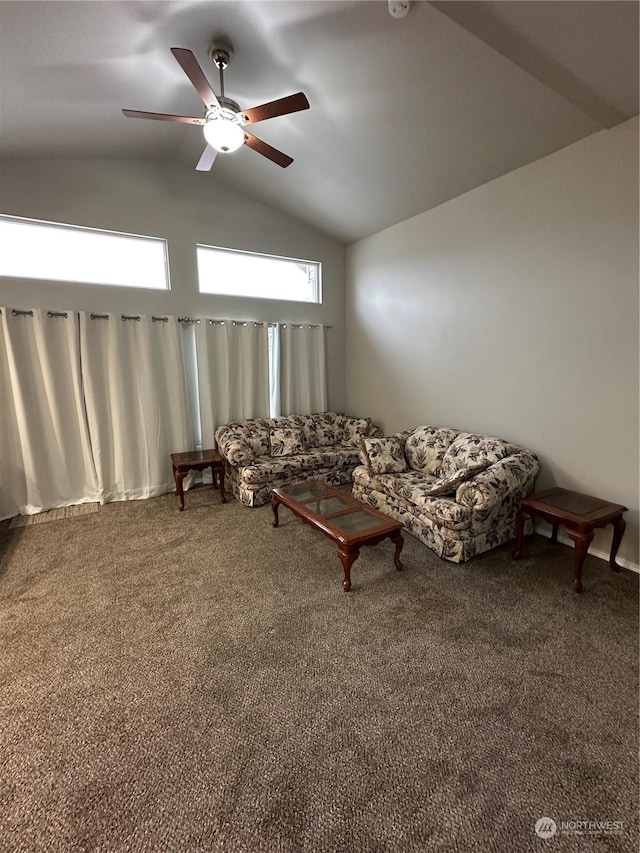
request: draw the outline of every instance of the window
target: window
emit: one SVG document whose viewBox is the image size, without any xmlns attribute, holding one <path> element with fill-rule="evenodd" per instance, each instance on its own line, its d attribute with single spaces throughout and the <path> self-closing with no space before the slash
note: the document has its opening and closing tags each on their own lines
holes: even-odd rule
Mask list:
<svg viewBox="0 0 640 853">
<path fill-rule="evenodd" d="M 76 282 L 92 285 L 108 285 L 165 290 L 169 289 L 167 245 L 164 239 L 113 232 L 1 215 L 0 220 L 0 275 L 23 278 Z"/>
<path fill-rule="evenodd" d="M 214 294 L 293 301 L 321 303 L 320 263 L 307 261 L 206 246 L 198 244 L 196 248 L 200 292 Z"/>
</svg>

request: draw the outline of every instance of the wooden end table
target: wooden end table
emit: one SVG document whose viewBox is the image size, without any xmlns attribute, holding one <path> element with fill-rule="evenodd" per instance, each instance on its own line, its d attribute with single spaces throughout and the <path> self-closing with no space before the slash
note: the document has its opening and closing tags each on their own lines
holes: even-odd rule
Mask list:
<svg viewBox="0 0 640 853">
<path fill-rule="evenodd" d="M 528 496 L 522 500 L 517 516 L 517 544 L 512 556 L 516 560 L 521 556 L 525 521 L 537 516 L 552 524 L 551 542 L 556 542 L 558 527 L 561 523 L 566 527 L 568 536 L 575 542 L 575 558 L 573 588 L 577 594 L 582 591 L 582 570 L 588 548 L 594 537 L 594 528 L 602 528 L 611 523 L 614 529 L 609 562 L 612 571 L 617 572 L 621 569 L 615 560 L 626 526 L 622 516 L 628 507 L 558 487 L 554 487 Z"/>
<path fill-rule="evenodd" d="M 174 494 L 180 497 L 180 511 L 184 511 L 184 501 L 183 480 L 190 470 L 202 471 L 210 466 L 212 471 L 212 485 L 214 489 L 218 487 L 220 491 L 222 504 L 227 502 L 224 489 L 224 469 L 222 457 L 218 452 L 212 449 L 170 454 L 176 488 Z"/>
<path fill-rule="evenodd" d="M 322 480 L 300 483 L 281 486 L 272 490 L 273 527 L 279 527 L 278 511 L 280 504 L 284 505 L 296 516 L 335 543 L 338 547 L 338 554 L 344 570 L 343 590 L 348 593 L 351 588 L 350 572 L 362 546 L 373 546 L 388 538 L 395 544 L 394 564 L 399 572 L 402 568 L 400 557 L 404 542 L 401 531 L 404 524 L 367 505 L 340 489 L 330 486 Z"/>
</svg>

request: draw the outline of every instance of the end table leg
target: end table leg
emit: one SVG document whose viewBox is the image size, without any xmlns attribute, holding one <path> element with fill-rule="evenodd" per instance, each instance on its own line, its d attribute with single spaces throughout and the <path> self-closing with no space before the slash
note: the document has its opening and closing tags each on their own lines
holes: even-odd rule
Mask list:
<svg viewBox="0 0 640 853">
<path fill-rule="evenodd" d="M 184 500 L 183 481 L 186 475 L 186 472 L 178 472 L 175 474 L 176 488 L 176 493 L 180 499 L 180 511 L 184 511 Z"/>
<path fill-rule="evenodd" d="M 394 563 L 398 572 L 402 570 L 403 566 L 400 559 L 400 555 L 404 544 L 404 540 L 401 531 L 397 530 L 394 534 L 391 535 L 391 539 L 395 544 Z"/>
<path fill-rule="evenodd" d="M 552 527 L 552 533 L 550 538 L 550 542 L 553 543 L 557 543 L 558 527 L 560 526 L 557 524 L 553 524 Z"/>
<path fill-rule="evenodd" d="M 217 476 L 217 481 L 221 496 L 221 502 L 226 504 L 227 500 L 225 493 L 224 482 L 225 476 L 224 467 L 219 468 L 214 471 L 212 466 L 212 472 L 214 479 L 214 484 Z"/>
<path fill-rule="evenodd" d="M 622 516 L 613 521 L 614 530 L 609 563 L 613 572 L 620 572 L 620 567 L 616 561 L 616 556 L 625 530 L 626 524 Z"/>
<path fill-rule="evenodd" d="M 276 498 L 272 498 L 272 508 L 274 516 L 274 520 L 272 524 L 273 527 L 278 527 L 279 523 L 278 511 L 279 507 L 279 502 Z"/>
<path fill-rule="evenodd" d="M 344 578 L 342 585 L 345 592 L 349 592 L 351 588 L 351 584 L 350 573 L 351 567 L 359 555 L 359 549 L 352 551 L 343 551 L 340 547 L 338 550 L 338 555 L 343 565 L 344 571 Z"/>
<path fill-rule="evenodd" d="M 575 559 L 573 589 L 576 593 L 580 593 L 583 587 L 581 579 L 582 571 L 588 548 L 594 537 L 593 530 L 584 532 L 567 529 L 567 535 L 575 542 Z"/>
<path fill-rule="evenodd" d="M 521 509 L 519 509 L 516 518 L 516 547 L 512 553 L 512 557 L 515 561 L 521 556 L 523 545 L 523 541 L 524 525 L 526 520 L 529 516 Z"/>
</svg>

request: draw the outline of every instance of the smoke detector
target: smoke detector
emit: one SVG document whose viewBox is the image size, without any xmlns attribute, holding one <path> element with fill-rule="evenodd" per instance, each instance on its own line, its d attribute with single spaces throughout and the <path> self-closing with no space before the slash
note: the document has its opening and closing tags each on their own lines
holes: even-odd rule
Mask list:
<svg viewBox="0 0 640 853">
<path fill-rule="evenodd" d="M 389 0 L 388 6 L 390 15 L 395 18 L 404 18 L 409 12 L 411 4 L 410 0 Z"/>
</svg>

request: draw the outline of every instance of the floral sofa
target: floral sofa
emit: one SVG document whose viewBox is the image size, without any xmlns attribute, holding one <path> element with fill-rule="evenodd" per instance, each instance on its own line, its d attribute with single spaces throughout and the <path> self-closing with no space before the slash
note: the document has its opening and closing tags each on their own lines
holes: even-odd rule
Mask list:
<svg viewBox="0 0 640 853">
<path fill-rule="evenodd" d="M 425 425 L 384 438 L 364 438 L 361 443 L 362 465 L 355 469 L 353 495 L 364 502 L 403 522 L 407 530 L 433 550 L 439 557 L 455 562 L 464 562 L 476 555 L 502 544 L 515 536 L 515 521 L 520 498 L 530 492 L 540 464 L 534 454 L 506 441 L 486 435 L 461 432 L 448 428 Z"/>
<path fill-rule="evenodd" d="M 293 415 L 271 419 L 250 419 L 232 422 L 218 428 L 214 436 L 225 465 L 225 489 L 231 492 L 243 504 L 250 507 L 260 506 L 270 501 L 272 489 L 287 483 L 315 479 L 322 479 L 333 485 L 352 483 L 354 468 L 360 464 L 360 439 L 369 436 L 382 436 L 381 430 L 367 418 L 357 418 L 334 412 L 306 415 Z"/>
</svg>

